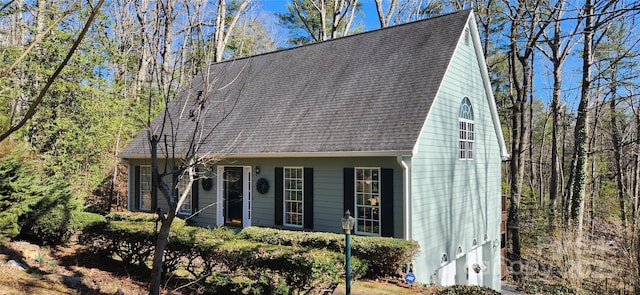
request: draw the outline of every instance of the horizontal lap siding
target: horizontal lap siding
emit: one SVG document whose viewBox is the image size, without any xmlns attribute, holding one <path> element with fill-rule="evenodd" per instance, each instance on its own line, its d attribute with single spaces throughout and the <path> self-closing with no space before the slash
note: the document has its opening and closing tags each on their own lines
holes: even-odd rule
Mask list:
<svg viewBox="0 0 640 295">
<path fill-rule="evenodd" d="M 157 207 L 166 213 L 168 210 L 168 204 L 164 196 L 160 190 L 158 190 L 157 202 L 156 203 Z M 130 160 L 128 165 L 134 166 L 138 166 L 151 165 L 151 161 L 150 160 Z M 173 179 L 171 175 L 163 177 L 164 182 L 168 184 L 171 188 L 173 185 Z M 165 164 L 164 160 L 159 159 L 159 167 L 163 168 Z M 129 197 L 132 198 L 133 191 L 129 191 Z M 133 175 L 129 175 L 131 182 L 133 179 Z M 133 204 L 133 208 L 137 208 L 137 205 Z M 165 172 L 162 169 L 160 172 L 161 173 Z M 130 210 L 133 211 L 138 211 L 136 210 Z"/>
<path fill-rule="evenodd" d="M 215 205 L 211 206 L 215 201 L 216 183 L 214 180 L 213 187 L 210 191 L 204 191 L 202 188 L 202 181 L 198 181 L 197 183 L 199 191 L 197 207 L 202 210 L 198 215 L 192 218 L 192 221 L 196 222 L 197 224 L 206 226 L 209 225 L 215 226 L 216 222 L 215 210 L 216 210 Z M 157 206 L 164 212 L 168 212 L 168 204 L 162 192 L 158 190 L 158 195 Z M 150 159 L 146 160 L 137 160 L 129 160 L 129 165 L 133 167 L 144 165 L 150 165 Z M 174 185 L 172 176 L 169 175 L 162 178 L 171 188 Z M 159 167 L 163 169 L 166 161 L 159 158 Z M 132 198 L 133 191 L 129 190 L 129 198 Z M 132 181 L 134 177 L 130 176 L 130 181 Z M 133 188 L 133 183 L 129 185 Z M 164 171 L 160 171 L 162 174 Z M 208 205 L 209 207 L 205 209 Z"/>
<path fill-rule="evenodd" d="M 394 174 L 394 202 L 393 206 L 394 216 L 394 234 L 400 238 L 402 234 L 402 169 L 393 156 L 383 158 L 284 158 L 262 159 L 225 159 L 215 165 L 228 166 L 252 166 L 252 225 L 274 227 L 274 179 L 275 167 L 302 167 L 313 168 L 314 182 L 314 226 L 313 231 L 341 232 L 340 219 L 343 215 L 343 167 L 370 167 L 393 168 Z M 199 194 L 198 206 L 201 210 L 199 214 L 191 219 L 199 225 L 215 227 L 217 223 L 217 179 L 215 174 L 217 170 L 215 166 L 209 170 L 214 172 L 209 175 L 214 178 L 212 188 L 208 191 L 203 190 L 201 182 L 198 183 Z M 264 195 L 256 191 L 255 184 L 258 178 L 265 178 L 269 183 L 269 191 Z M 168 207 L 163 196 L 159 194 L 157 205 L 166 213 Z M 132 160 L 128 163 L 134 166 L 148 164 L 150 160 Z M 170 176 L 164 178 L 168 184 L 172 184 L 172 180 Z M 255 175 L 255 166 L 260 167 L 260 174 Z M 159 166 L 163 167 L 164 163 L 162 160 Z M 134 193 L 131 188 L 130 194 Z"/>
<path fill-rule="evenodd" d="M 252 225 L 274 227 L 274 179 L 275 167 L 300 167 L 313 168 L 314 182 L 314 226 L 313 231 L 341 232 L 340 219 L 343 215 L 343 167 L 369 167 L 394 168 L 394 234 L 400 237 L 402 233 L 402 170 L 393 156 L 384 158 L 284 158 L 262 159 L 228 159 L 227 162 L 240 166 L 244 165 L 259 166 L 261 171 L 259 175 L 253 175 L 253 192 Z M 255 181 L 259 178 L 264 178 L 268 180 L 270 187 L 268 194 L 260 194 L 255 189 Z M 201 208 L 205 205 L 201 204 Z"/>
<path fill-rule="evenodd" d="M 479 245 L 483 243 L 485 234 L 492 240 L 498 238 L 499 214 L 501 187 L 501 167 L 500 150 L 495 132 L 488 102 L 482 83 L 481 75 L 472 46 L 467 46 L 461 41 L 451 63 L 437 97 L 431 109 L 416 148 L 416 153 L 412 159 L 412 192 L 411 208 L 412 238 L 420 243 L 422 251 L 417 263 L 421 267 L 420 282 L 428 282 L 430 276 L 439 266 L 443 254 L 447 254 L 450 262 L 455 259 L 458 246 L 463 247 L 463 253 L 470 251 L 475 238 Z M 475 132 L 474 160 L 458 160 L 459 128 L 458 121 L 461 102 L 465 96 L 469 98 L 473 108 Z"/>
<path fill-rule="evenodd" d="M 216 194 L 217 190 L 217 182 L 214 173 L 208 172 L 210 177 L 213 177 L 211 190 L 205 191 L 202 186 L 202 181 L 199 181 L 199 186 L 198 207 L 201 211 L 192 219 L 200 226 L 206 226 L 215 227 L 217 222 L 217 217 L 216 213 L 217 207 L 217 198 Z"/>
</svg>

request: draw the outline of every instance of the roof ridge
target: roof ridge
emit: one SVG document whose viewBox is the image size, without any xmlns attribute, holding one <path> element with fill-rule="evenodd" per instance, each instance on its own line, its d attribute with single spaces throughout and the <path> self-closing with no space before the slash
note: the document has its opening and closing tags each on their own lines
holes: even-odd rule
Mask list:
<svg viewBox="0 0 640 295">
<path fill-rule="evenodd" d="M 433 21 L 441 18 L 463 13 L 470 13 L 473 9 L 463 9 L 438 15 L 431 17 L 398 24 L 396 25 L 379 28 L 367 31 L 359 32 L 336 38 L 322 41 L 299 45 L 287 48 L 281 48 L 271 51 L 253 55 L 240 57 L 207 64 L 209 66 L 216 64 L 221 64 L 248 59 L 250 58 L 285 52 L 291 50 L 308 47 L 316 45 L 330 43 L 368 34 L 373 34 L 392 29 L 414 25 L 421 23 Z"/>
</svg>

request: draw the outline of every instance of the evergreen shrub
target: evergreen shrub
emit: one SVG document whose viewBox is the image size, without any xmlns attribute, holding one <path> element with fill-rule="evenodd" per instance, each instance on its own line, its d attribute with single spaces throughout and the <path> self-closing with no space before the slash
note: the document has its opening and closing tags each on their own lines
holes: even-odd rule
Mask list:
<svg viewBox="0 0 640 295">
<path fill-rule="evenodd" d="M 140 223 L 124 221 L 97 223 L 87 226 L 79 238 L 80 243 L 88 246 L 89 251 L 99 255 L 111 257 L 115 256 L 127 264 L 134 265 L 134 264 L 145 265 L 150 259 L 153 252 L 154 240 L 154 223 Z"/>
<path fill-rule="evenodd" d="M 279 295 L 286 295 L 291 294 L 291 289 L 278 273 L 268 270 L 263 270 L 257 271 L 253 269 L 239 269 L 229 274 L 215 273 L 208 277 L 205 282 L 209 286 L 210 290 L 213 294 L 235 294 L 260 295 L 264 294 Z"/>
<path fill-rule="evenodd" d="M 206 277 L 211 289 L 227 294 L 281 294 L 294 290 L 298 292 L 311 292 L 334 288 L 344 278 L 344 255 L 338 252 L 295 245 L 277 245 L 243 239 L 231 231 L 223 228 L 208 229 L 188 226 L 182 221 L 177 220 L 176 224 L 172 229 L 165 253 L 164 267 L 169 272 L 184 268 L 196 278 Z M 156 222 L 125 221 L 121 219 L 138 220 L 142 219 L 136 216 L 124 218 L 119 214 L 109 215 L 105 223 L 95 223 L 87 227 L 80 238 L 80 242 L 89 246 L 90 251 L 107 256 L 115 256 L 130 264 L 147 265 L 151 260 L 156 231 Z M 352 271 L 354 279 L 362 276 L 366 271 L 366 264 L 357 258 L 352 258 Z M 121 221 L 107 221 L 117 219 Z"/>
<path fill-rule="evenodd" d="M 3 157 L 0 161 L 0 240 L 6 240 L 17 236 L 21 231 L 24 218 L 32 210 L 32 206 L 36 204 L 42 199 L 44 192 L 39 182 L 38 171 L 33 163 L 27 160 L 28 152 L 24 150 L 14 150 Z"/>
<path fill-rule="evenodd" d="M 88 212 L 82 211 L 73 211 L 72 214 L 72 222 L 73 222 L 71 226 L 77 231 L 84 231 L 86 228 L 95 224 L 102 224 L 106 222 L 105 216 L 95 213 Z"/>
<path fill-rule="evenodd" d="M 372 237 L 351 235 L 352 256 L 357 258 L 367 265 L 367 271 L 363 276 L 367 278 L 374 279 L 402 275 L 402 268 L 412 261 L 418 253 L 419 247 L 418 242 L 392 238 L 378 237 Z M 280 245 L 296 246 L 321 249 L 325 249 L 336 252 L 344 252 L 344 234 L 314 232 L 292 231 L 268 228 L 253 227 L 249 227 L 242 230 L 238 235 L 245 239 L 265 243 Z"/>
<path fill-rule="evenodd" d="M 132 212 L 127 211 L 123 212 L 114 212 L 105 216 L 108 221 L 121 221 L 142 222 L 154 222 L 158 219 L 158 215 L 156 213 L 136 212 Z M 179 220 L 175 220 L 175 222 Z"/>
<path fill-rule="evenodd" d="M 27 149 L 18 148 L 0 159 L 0 241 L 12 238 L 19 234 L 39 244 L 58 244 L 66 242 L 76 231 L 82 228 L 89 219 L 99 219 L 99 217 L 90 217 L 82 213 L 83 203 L 82 199 L 76 196 L 70 191 L 68 183 L 64 180 L 46 175 L 38 161 L 32 159 L 32 153 Z"/>
</svg>

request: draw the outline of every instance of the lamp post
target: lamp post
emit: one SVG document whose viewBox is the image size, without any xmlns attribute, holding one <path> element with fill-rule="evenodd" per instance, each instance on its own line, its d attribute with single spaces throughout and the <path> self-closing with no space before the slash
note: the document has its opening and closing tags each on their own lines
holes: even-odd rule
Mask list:
<svg viewBox="0 0 640 295">
<path fill-rule="evenodd" d="M 344 230 L 345 234 L 345 265 L 346 279 L 345 277 L 346 283 L 346 295 L 351 295 L 351 267 L 350 263 L 351 253 L 351 249 L 350 240 L 351 230 L 354 226 L 355 220 L 351 215 L 350 210 L 346 210 L 344 217 L 341 220 L 342 229 Z"/>
</svg>

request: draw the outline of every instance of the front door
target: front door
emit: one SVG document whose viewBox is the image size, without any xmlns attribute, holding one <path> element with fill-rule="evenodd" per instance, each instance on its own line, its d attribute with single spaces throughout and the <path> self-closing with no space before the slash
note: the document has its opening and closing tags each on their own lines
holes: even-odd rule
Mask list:
<svg viewBox="0 0 640 295">
<path fill-rule="evenodd" d="M 218 176 L 217 179 L 218 187 L 217 196 L 218 194 L 217 224 L 235 227 L 247 227 L 251 225 L 251 166 L 218 166 L 217 172 Z"/>
<path fill-rule="evenodd" d="M 224 167 L 224 186 L 223 190 L 224 198 L 224 223 L 225 225 L 242 227 L 243 211 L 243 167 Z"/>
</svg>

